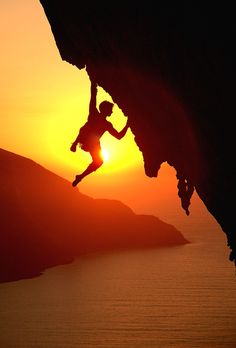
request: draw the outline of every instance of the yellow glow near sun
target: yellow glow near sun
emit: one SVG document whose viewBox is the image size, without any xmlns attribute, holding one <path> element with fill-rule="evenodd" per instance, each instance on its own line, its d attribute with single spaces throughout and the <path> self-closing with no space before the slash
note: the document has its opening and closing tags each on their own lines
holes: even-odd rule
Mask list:
<svg viewBox="0 0 236 348">
<path fill-rule="evenodd" d="M 12 1 L 2 1 L 4 11 L 0 12 L 0 33 L 2 48 L 0 70 L 3 88 L 1 94 L 1 107 L 2 117 L 0 127 L 0 135 L 1 147 L 33 159 L 42 164 L 47 168 L 71 179 L 74 174 L 81 173 L 92 162 L 89 154 L 78 147 L 76 153 L 71 152 L 70 148 L 78 133 L 81 126 L 86 122 L 89 110 L 90 92 L 90 81 L 85 69 L 79 70 L 74 66 L 62 60 L 57 49 L 54 38 L 44 12 L 39 3 L 27 0 L 25 5 L 17 6 L 18 2 L 14 0 L 15 7 L 8 6 Z M 96 178 L 100 174 L 120 171 L 127 169 L 140 163 L 141 154 L 135 144 L 132 132 L 128 131 L 125 137 L 119 141 L 106 132 L 101 140 L 101 146 L 104 150 L 104 164 L 92 178 Z M 112 116 L 107 118 L 119 132 L 123 128 L 127 119 L 115 103 Z M 99 86 L 97 97 L 97 107 L 104 100 L 112 101 L 112 97 Z"/>
</svg>

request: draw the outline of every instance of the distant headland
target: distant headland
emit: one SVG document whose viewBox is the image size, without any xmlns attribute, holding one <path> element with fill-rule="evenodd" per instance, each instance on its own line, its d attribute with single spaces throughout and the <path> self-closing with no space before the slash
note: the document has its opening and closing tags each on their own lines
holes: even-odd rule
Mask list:
<svg viewBox="0 0 236 348">
<path fill-rule="evenodd" d="M 189 243 L 182 234 L 173 226 L 163 222 L 154 216 L 136 214 L 128 207 L 119 201 L 103 199 L 94 199 L 83 194 L 76 188 L 71 187 L 71 183 L 46 169 L 31 160 L 0 148 L 0 197 L 1 201 L 0 218 L 0 283 L 38 276 L 47 268 L 71 262 L 77 257 L 84 254 L 93 252 L 133 248 L 154 248 L 179 245 Z"/>
</svg>

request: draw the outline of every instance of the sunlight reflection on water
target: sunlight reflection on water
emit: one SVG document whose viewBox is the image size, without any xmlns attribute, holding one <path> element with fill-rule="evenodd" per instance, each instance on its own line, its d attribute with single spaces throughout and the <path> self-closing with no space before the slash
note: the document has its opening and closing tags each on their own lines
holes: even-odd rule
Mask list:
<svg viewBox="0 0 236 348">
<path fill-rule="evenodd" d="M 0 339 L 1 347 L 16 347 L 20 348 L 33 347 L 65 348 L 72 347 L 125 347 L 130 348 L 167 347 L 183 348 L 206 347 L 236 347 L 236 281 L 232 264 L 227 259 L 227 250 L 217 240 L 213 243 L 201 241 L 182 246 L 160 249 L 128 251 L 91 255 L 82 258 L 70 265 L 57 267 L 49 270 L 42 276 L 38 278 L 0 285 L 1 315 L 1 332 Z"/>
</svg>

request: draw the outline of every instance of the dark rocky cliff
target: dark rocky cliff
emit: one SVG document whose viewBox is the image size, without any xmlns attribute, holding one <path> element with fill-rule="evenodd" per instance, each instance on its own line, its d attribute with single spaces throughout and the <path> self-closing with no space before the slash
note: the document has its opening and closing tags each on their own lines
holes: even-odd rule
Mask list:
<svg viewBox="0 0 236 348">
<path fill-rule="evenodd" d="M 182 205 L 187 214 L 192 194 L 195 189 L 209 211 L 217 220 L 226 234 L 231 251 L 230 259 L 236 261 L 236 241 L 234 211 L 235 187 L 234 134 L 235 94 L 235 21 L 233 8 L 215 4 L 208 8 L 204 5 L 185 4 L 168 6 L 163 3 L 150 1 L 140 2 L 135 1 L 106 3 L 102 2 L 58 1 L 41 0 L 62 58 L 81 69 L 86 68 L 91 79 L 95 79 L 112 97 L 128 118 L 138 146 L 143 154 L 145 171 L 148 176 L 157 176 L 161 163 L 166 161 L 177 170 L 178 186 Z"/>
</svg>

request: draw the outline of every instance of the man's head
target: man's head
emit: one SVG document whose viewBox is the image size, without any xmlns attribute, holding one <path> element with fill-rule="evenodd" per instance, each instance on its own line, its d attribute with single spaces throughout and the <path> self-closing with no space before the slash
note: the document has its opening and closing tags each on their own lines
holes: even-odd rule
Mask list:
<svg viewBox="0 0 236 348">
<path fill-rule="evenodd" d="M 99 110 L 102 116 L 106 117 L 111 115 L 112 113 L 113 108 L 114 104 L 108 101 L 104 101 L 102 102 L 101 102 L 99 106 Z"/>
</svg>

